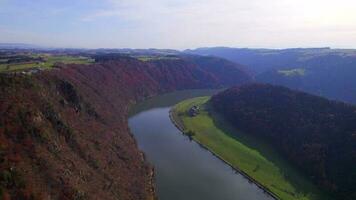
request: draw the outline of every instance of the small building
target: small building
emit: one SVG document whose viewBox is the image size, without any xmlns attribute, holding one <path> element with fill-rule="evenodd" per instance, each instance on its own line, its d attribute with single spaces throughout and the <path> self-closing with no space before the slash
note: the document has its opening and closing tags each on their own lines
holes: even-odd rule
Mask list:
<svg viewBox="0 0 356 200">
<path fill-rule="evenodd" d="M 193 117 L 199 114 L 199 107 L 197 106 L 192 106 L 188 111 L 189 116 L 192 117 Z"/>
</svg>

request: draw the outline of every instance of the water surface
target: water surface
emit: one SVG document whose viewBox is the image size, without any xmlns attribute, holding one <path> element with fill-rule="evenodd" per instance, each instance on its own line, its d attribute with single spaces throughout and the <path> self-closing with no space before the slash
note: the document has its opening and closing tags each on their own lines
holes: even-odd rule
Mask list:
<svg viewBox="0 0 356 200">
<path fill-rule="evenodd" d="M 129 126 L 137 141 L 140 149 L 144 152 L 148 160 L 155 166 L 157 193 L 160 200 L 270 200 L 274 199 L 259 188 L 216 157 L 193 141 L 182 135 L 169 119 L 169 109 L 176 103 L 186 98 L 197 96 L 209 95 L 217 91 L 188 91 L 175 93 L 155 98 L 137 106 L 129 120 Z"/>
</svg>

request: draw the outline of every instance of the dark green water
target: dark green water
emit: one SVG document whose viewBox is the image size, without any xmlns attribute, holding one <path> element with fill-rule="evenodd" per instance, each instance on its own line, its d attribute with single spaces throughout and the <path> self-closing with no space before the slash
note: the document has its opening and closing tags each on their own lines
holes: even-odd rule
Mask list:
<svg viewBox="0 0 356 200">
<path fill-rule="evenodd" d="M 137 141 L 140 149 L 146 154 L 147 158 L 155 167 L 157 192 L 160 200 L 271 200 L 274 199 L 241 175 L 237 173 L 230 167 L 194 142 L 183 136 L 177 128 L 170 122 L 169 113 L 170 107 L 182 100 L 193 97 L 211 95 L 217 91 L 199 90 L 194 91 L 182 91 L 154 98 L 143 103 L 135 107 L 129 120 L 129 126 Z"/>
</svg>

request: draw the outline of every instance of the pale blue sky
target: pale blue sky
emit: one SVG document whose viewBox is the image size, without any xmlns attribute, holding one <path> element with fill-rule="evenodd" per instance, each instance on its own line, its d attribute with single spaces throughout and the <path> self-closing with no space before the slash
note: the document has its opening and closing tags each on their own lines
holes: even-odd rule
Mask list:
<svg viewBox="0 0 356 200">
<path fill-rule="evenodd" d="M 282 48 L 295 47 L 316 47 L 329 46 L 337 48 L 356 48 L 356 1 L 352 0 L 248 0 L 109 0 L 0 0 L 0 42 L 11 42 L 36 44 L 54 47 L 114 48 L 172 48 L 179 49 L 212 46 Z"/>
</svg>

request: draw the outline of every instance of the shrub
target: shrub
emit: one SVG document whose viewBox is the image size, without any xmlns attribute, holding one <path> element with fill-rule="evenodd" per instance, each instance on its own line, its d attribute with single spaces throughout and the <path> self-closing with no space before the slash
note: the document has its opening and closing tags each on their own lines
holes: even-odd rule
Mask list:
<svg viewBox="0 0 356 200">
<path fill-rule="evenodd" d="M 189 131 L 185 132 L 185 136 L 186 134 L 191 140 L 192 138 L 195 134 L 196 133 L 191 130 L 187 130 Z"/>
</svg>

